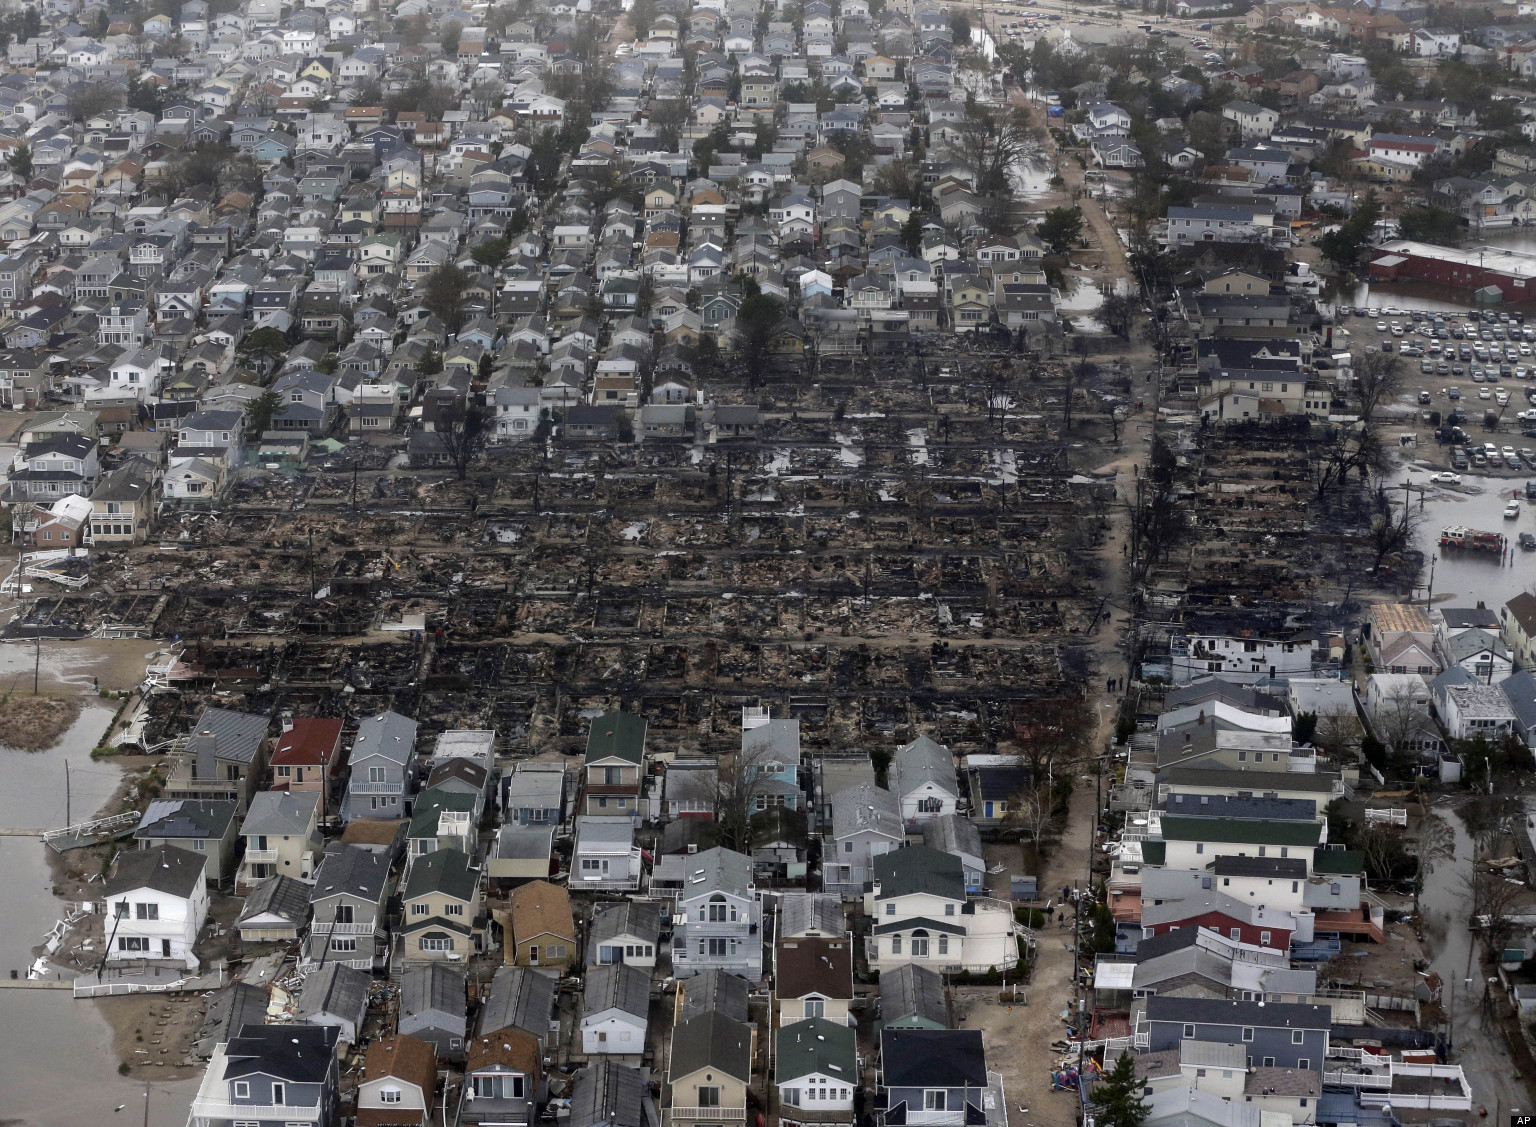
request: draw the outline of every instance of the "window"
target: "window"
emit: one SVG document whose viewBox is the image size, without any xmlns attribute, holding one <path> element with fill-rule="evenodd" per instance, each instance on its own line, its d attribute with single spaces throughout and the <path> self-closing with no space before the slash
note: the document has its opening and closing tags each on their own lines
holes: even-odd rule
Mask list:
<svg viewBox="0 0 1536 1127">
<path fill-rule="evenodd" d="M 926 934 L 913 935 L 911 946 L 911 955 L 915 958 L 926 958 L 929 954 L 929 940 Z"/>
<path fill-rule="evenodd" d="M 129 912 L 129 903 L 126 901 L 119 901 L 114 906 L 116 918 L 124 918 L 128 916 Z"/>
<path fill-rule="evenodd" d="M 276 1105 L 281 1105 L 286 1103 L 286 1087 L 285 1083 L 275 1081 L 270 1084 L 270 1090 L 271 1102 Z"/>
<path fill-rule="evenodd" d="M 844 841 L 844 852 L 849 853 L 853 852 L 853 841 Z M 792 1090 L 798 1093 L 798 1089 L 794 1089 Z"/>
<path fill-rule="evenodd" d="M 369 782 L 380 783 L 386 781 L 386 769 L 383 767 L 369 767 Z"/>
<path fill-rule="evenodd" d="M 1183 1027 L 1182 1038 L 1191 1039 L 1196 1036 L 1196 1026 L 1192 1023 L 1185 1023 Z"/>
<path fill-rule="evenodd" d="M 898 955 L 902 953 L 902 940 L 900 935 L 893 935 L 891 941 L 891 954 Z"/>
<path fill-rule="evenodd" d="M 1203 854 L 1204 850 L 1204 844 L 1205 843 L 1201 842 L 1196 844 L 1196 854 Z"/>
<path fill-rule="evenodd" d="M 139 951 L 146 952 L 150 949 L 148 937 L 120 936 L 118 942 L 119 951 Z"/>
<path fill-rule="evenodd" d="M 352 953 L 357 951 L 357 941 L 356 937 L 337 937 L 332 939 L 331 948 L 333 952 L 342 953 Z"/>
<path fill-rule="evenodd" d="M 246 1099 L 250 1098 L 250 1087 L 248 1081 L 233 1081 L 233 1097 L 236 1099 Z"/>
<path fill-rule="evenodd" d="M 1264 1067 L 1274 1067 L 1276 1059 L 1272 1056 L 1267 1056 L 1263 1058 L 1263 1063 Z"/>
<path fill-rule="evenodd" d="M 885 915 L 890 916 L 896 916 L 896 905 L 892 902 L 885 904 Z"/>
<path fill-rule="evenodd" d="M 943 957 L 949 954 L 949 937 L 945 935 L 940 935 L 938 939 L 937 953 Z"/>
<path fill-rule="evenodd" d="M 698 1086 L 698 1107 L 720 1107 L 720 1088 L 716 1086 Z"/>
<path fill-rule="evenodd" d="M 464 905 L 460 904 L 445 904 L 443 913 L 447 916 L 458 916 L 462 917 L 464 914 Z"/>
<path fill-rule="evenodd" d="M 924 1089 L 924 1110 L 931 1111 L 942 1111 L 947 1110 L 947 1092 L 943 1089 Z"/>
<path fill-rule="evenodd" d="M 414 916 L 424 916 L 428 914 L 429 910 L 429 905 L 425 903 L 413 903 L 411 906 L 411 914 Z"/>
<path fill-rule="evenodd" d="M 707 918 L 709 922 L 725 922 L 727 919 L 727 905 L 723 903 L 711 903 L 707 905 L 708 913 Z M 702 908 L 700 916 L 701 920 L 706 919 Z"/>
<path fill-rule="evenodd" d="M 398 1088 L 382 1088 L 379 1092 L 379 1098 L 381 1103 L 386 1104 L 397 1104 L 401 1102 L 402 1098 L 402 1091 Z"/>
<path fill-rule="evenodd" d="M 708 946 L 708 954 L 713 957 L 724 957 L 727 953 L 727 939 L 723 937 L 712 937 L 707 940 Z"/>
<path fill-rule="evenodd" d="M 1241 940 L 1241 929 L 1238 927 L 1229 928 L 1229 937 L 1233 940 Z"/>
<path fill-rule="evenodd" d="M 135 917 L 140 920 L 155 921 L 159 919 L 158 910 L 158 904 L 152 903 L 135 903 Z"/>
<path fill-rule="evenodd" d="M 350 924 L 354 922 L 354 906 L 349 904 L 340 904 L 335 908 L 334 917 L 334 922 L 340 924 Z"/>
<path fill-rule="evenodd" d="M 782 1095 L 783 1101 L 786 1105 L 799 1107 L 801 1104 L 801 1090 L 798 1088 L 782 1088 Z"/>
<path fill-rule="evenodd" d="M 445 952 L 453 950 L 452 939 L 446 933 L 434 932 L 422 936 L 419 946 L 420 950 Z"/>
<path fill-rule="evenodd" d="M 1242 1030 L 1242 1036 L 1241 1038 L 1243 1042 L 1254 1042 L 1254 1027 L 1244 1027 Z"/>
<path fill-rule="evenodd" d="M 1291 1038 L 1292 1045 L 1302 1045 L 1304 1042 L 1304 1030 L 1297 1029 L 1292 1031 Z"/>
<path fill-rule="evenodd" d="M 1260 932 L 1261 945 L 1267 947 L 1271 944 L 1271 932 L 1267 930 Z"/>
</svg>

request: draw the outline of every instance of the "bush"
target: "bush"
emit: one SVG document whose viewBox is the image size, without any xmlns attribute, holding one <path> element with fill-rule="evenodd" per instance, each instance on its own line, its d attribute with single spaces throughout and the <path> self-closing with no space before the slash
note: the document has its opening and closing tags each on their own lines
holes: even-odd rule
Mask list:
<svg viewBox="0 0 1536 1127">
<path fill-rule="evenodd" d="M 1136 732 L 1136 723 L 1134 717 L 1127 715 L 1122 715 L 1117 722 L 1115 731 L 1116 743 L 1122 745 Z"/>
<path fill-rule="evenodd" d="M 119 1063 L 117 1071 L 121 1075 L 125 1076 L 129 1074 L 130 1070 L 130 1066 L 128 1062 L 124 1061 Z"/>
<path fill-rule="evenodd" d="M 1032 929 L 1042 928 L 1050 919 L 1043 910 L 1031 907 L 1017 907 L 1015 913 L 1017 922 Z"/>
</svg>

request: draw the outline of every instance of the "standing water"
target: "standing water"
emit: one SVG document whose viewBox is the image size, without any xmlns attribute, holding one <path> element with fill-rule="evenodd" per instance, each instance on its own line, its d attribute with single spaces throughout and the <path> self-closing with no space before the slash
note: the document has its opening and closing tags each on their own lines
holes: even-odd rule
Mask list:
<svg viewBox="0 0 1536 1127">
<path fill-rule="evenodd" d="M 121 1122 L 144 1123 L 145 1084 L 118 1076 L 110 1029 L 94 1002 L 74 999 L 67 990 L 0 989 L 0 1123 L 42 1127 L 94 1127 L 114 1121 L 114 1109 L 123 1104 Z M 88 755 L 113 717 L 112 709 L 94 703 L 87 706 L 57 746 L 45 752 L 29 753 L 0 748 L 0 828 L 51 828 L 65 823 L 65 760 L 69 762 L 73 818 L 79 820 L 95 812 L 115 790 L 121 770 L 109 763 L 94 763 Z M 66 910 L 53 896 L 45 846 L 34 837 L 0 837 L 0 901 L 8 907 L 0 924 L 0 976 L 8 980 L 13 969 L 23 978 L 32 960 L 31 950 Z M 151 1082 L 148 1122 L 156 1127 L 182 1127 L 196 1086 L 194 1081 Z M 31 661 L 31 652 L 0 646 L 0 674 Z"/>
</svg>

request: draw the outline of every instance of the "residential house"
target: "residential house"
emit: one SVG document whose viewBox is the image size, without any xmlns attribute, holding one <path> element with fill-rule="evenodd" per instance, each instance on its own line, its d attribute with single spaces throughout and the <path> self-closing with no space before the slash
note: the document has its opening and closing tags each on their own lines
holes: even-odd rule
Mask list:
<svg viewBox="0 0 1536 1127">
<path fill-rule="evenodd" d="M 477 1037 L 469 1045 L 466 1057 L 464 1081 L 457 1121 L 458 1127 L 532 1127 L 543 1088 L 541 1041 L 519 1029 L 503 1027 Z"/>
<path fill-rule="evenodd" d="M 204 1072 L 190 1110 L 187 1127 L 228 1127 L 233 1123 L 275 1121 L 299 1127 L 329 1127 L 336 1122 L 339 1099 L 338 1031 L 332 1026 L 277 1025 L 247 1024 L 227 1042 L 218 1044 Z"/>
<path fill-rule="evenodd" d="M 842 1026 L 856 1025 L 856 1018 L 851 1009 L 853 1000 L 853 952 L 851 939 L 847 935 L 827 938 L 782 937 L 775 949 L 774 985 L 779 1012 L 779 1024 L 786 1027 L 795 1022 L 823 1019 Z"/>
<path fill-rule="evenodd" d="M 290 877 L 274 876 L 256 884 L 246 895 L 236 926 L 243 943 L 286 943 L 296 940 L 309 923 L 311 886 Z"/>
<path fill-rule="evenodd" d="M 747 1113 L 747 1090 L 752 1081 L 752 1066 L 755 1055 L 755 1027 L 719 1012 L 709 1012 L 683 1020 L 674 1026 L 668 1062 L 668 1082 L 672 1105 L 666 1109 L 668 1127 L 689 1127 L 696 1123 L 706 1124 L 746 1120 Z"/>
<path fill-rule="evenodd" d="M 639 815 L 645 764 L 645 742 L 647 723 L 644 718 L 620 711 L 612 711 L 595 719 L 589 731 L 584 768 L 584 813 L 598 816 Z"/>
<path fill-rule="evenodd" d="M 1018 952 L 1012 908 L 1000 902 L 967 898 L 961 860 L 956 856 L 919 846 L 889 852 L 875 859 L 873 889 L 865 898 L 873 907 L 874 924 L 870 941 L 870 964 L 882 970 L 911 961 L 937 970 L 958 969 L 983 970 L 1014 965 Z"/>
<path fill-rule="evenodd" d="M 575 889 L 631 891 L 639 889 L 641 877 L 641 852 L 635 844 L 636 821 L 627 817 L 604 817 L 584 815 L 576 818 L 576 838 L 571 864 L 571 883 Z"/>
<path fill-rule="evenodd" d="M 284 722 L 286 726 L 276 743 L 270 761 L 273 773 L 272 789 L 277 791 L 314 792 L 320 796 L 320 809 L 323 816 L 334 765 L 338 762 L 343 724 L 341 719 L 316 717 L 296 717 Z"/>
<path fill-rule="evenodd" d="M 152 849 L 167 846 L 202 855 L 205 860 L 205 879 L 212 884 L 221 884 L 233 873 L 236 850 L 236 804 L 231 801 L 205 800 L 157 799 L 150 802 L 132 835 L 138 849 Z"/>
<path fill-rule="evenodd" d="M 580 1024 L 582 1051 L 590 1056 L 601 1055 L 627 1063 L 638 1063 L 644 1054 L 650 1001 L 650 979 L 648 970 L 622 963 L 612 963 L 588 968 L 585 977 Z"/>
<path fill-rule="evenodd" d="M 440 1061 L 463 1062 L 467 1035 L 467 1007 L 464 968 L 445 962 L 409 965 L 402 970 L 399 982 L 398 1031 L 427 1043 Z"/>
<path fill-rule="evenodd" d="M 267 718 L 209 706 L 205 706 L 181 750 L 173 754 L 171 768 L 162 793 L 163 798 L 209 798 L 236 802 L 241 810 L 245 809 L 264 770 L 268 722 Z"/>
<path fill-rule="evenodd" d="M 166 962 L 195 973 L 201 965 L 194 949 L 208 914 L 209 902 L 202 855 L 168 845 L 150 849 L 120 852 L 101 892 L 107 909 L 105 958 L 108 963 L 139 962 Z"/>
<path fill-rule="evenodd" d="M 886 1027 L 881 1030 L 879 1087 L 884 1095 L 884 1121 L 956 1125 L 963 1124 L 991 1125 L 1007 1122 L 1002 1107 L 1001 1079 L 987 1072 L 982 1032 L 975 1030 L 944 1030 Z"/>
<path fill-rule="evenodd" d="M 648 969 L 656 967 L 661 932 L 661 908 L 657 902 L 628 900 L 595 905 L 588 929 L 586 965 L 592 967 L 621 963 Z"/>
<path fill-rule="evenodd" d="M 955 763 L 950 750 L 926 736 L 920 737 L 896 749 L 890 768 L 891 789 L 900 804 L 903 821 L 907 826 L 914 826 L 921 821 L 956 812 L 959 796 Z"/>
<path fill-rule="evenodd" d="M 433 1044 L 406 1034 L 389 1034 L 370 1044 L 367 1049 L 356 1095 L 355 1127 L 432 1127 L 434 1102 L 438 1080 L 436 1055 Z"/>
<path fill-rule="evenodd" d="M 827 856 L 823 856 L 822 875 L 825 890 L 847 896 L 860 896 L 872 878 L 874 859 L 905 844 L 905 831 L 900 802 L 891 792 L 872 783 L 864 783 L 841 791 L 831 797 L 832 829 Z"/>
<path fill-rule="evenodd" d="M 415 858 L 401 894 L 402 912 L 399 948 L 405 962 L 469 959 L 483 943 L 480 918 L 482 909 L 481 870 L 472 864 L 469 855 L 449 847 Z"/>
<path fill-rule="evenodd" d="M 684 887 L 677 894 L 673 943 L 674 976 L 686 978 L 706 968 L 726 969 L 755 981 L 762 976 L 762 905 L 756 894 L 751 858 L 732 850 L 716 847 L 685 858 Z"/>
<path fill-rule="evenodd" d="M 547 970 L 559 975 L 579 962 L 579 948 L 567 889 L 542 880 L 536 880 L 513 889 L 508 911 L 496 913 L 503 926 L 506 962 L 513 965 Z"/>
<path fill-rule="evenodd" d="M 339 1043 L 354 1046 L 367 1014 L 371 974 L 339 962 L 327 962 L 318 967 L 303 979 L 295 1000 L 294 1016 L 306 1024 L 337 1029 Z"/>
<path fill-rule="evenodd" d="M 371 970 L 382 964 L 387 933 L 385 910 L 390 890 L 391 858 L 387 852 L 360 845 L 337 843 L 328 848 L 316 876 L 311 902 L 313 919 L 301 962 L 312 965 L 325 961 L 339 961 L 358 969 Z"/>
<path fill-rule="evenodd" d="M 341 810 L 344 822 L 359 817 L 400 818 L 410 813 L 412 776 L 411 767 L 415 754 L 416 721 L 390 711 L 363 719 L 354 743 L 349 763 L 350 774 Z"/>
<path fill-rule="evenodd" d="M 777 1032 L 773 1079 L 778 1089 L 780 1122 L 786 1124 L 852 1124 L 855 1120 L 854 1096 L 860 1082 L 860 1073 L 856 1031 L 847 1025 L 819 1018 L 811 1018 L 800 1022 L 782 1024 Z"/>
<path fill-rule="evenodd" d="M 879 1011 L 882 1029 L 947 1029 L 951 1027 L 948 1003 L 943 975 L 914 963 L 904 963 L 881 975 L 879 983 Z"/>
<path fill-rule="evenodd" d="M 236 892 L 276 875 L 311 881 L 323 855 L 323 844 L 319 833 L 320 795 L 318 791 L 264 791 L 254 795 L 240 830 L 245 840 L 245 853 L 236 882 Z"/>
</svg>

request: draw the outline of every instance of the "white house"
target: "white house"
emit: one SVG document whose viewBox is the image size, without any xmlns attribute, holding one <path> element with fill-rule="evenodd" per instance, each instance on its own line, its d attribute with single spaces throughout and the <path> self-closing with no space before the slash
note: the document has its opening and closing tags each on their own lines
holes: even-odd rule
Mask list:
<svg viewBox="0 0 1536 1127">
<path fill-rule="evenodd" d="M 777 1033 L 774 1081 L 778 1087 L 780 1100 L 779 1119 L 784 1125 L 854 1123 L 854 1091 L 860 1081 L 855 1029 L 818 1018 L 782 1026 Z"/>
<path fill-rule="evenodd" d="M 1280 115 L 1278 111 L 1251 102 L 1235 100 L 1222 106 L 1222 117 L 1237 124 L 1244 140 L 1268 138 L 1279 123 Z"/>
<path fill-rule="evenodd" d="M 1414 30 L 1408 44 L 1408 52 L 1417 57 L 1439 57 L 1454 56 L 1459 51 L 1461 44 L 1461 34 L 1451 28 L 1420 28 Z"/>
<path fill-rule="evenodd" d="M 629 817 L 587 816 L 576 818 L 576 841 L 573 854 L 570 886 L 572 890 L 637 890 L 641 875 L 641 855 L 634 843 L 635 821 Z"/>
<path fill-rule="evenodd" d="M 588 968 L 583 994 L 581 1029 L 583 1051 L 591 1056 L 600 1054 L 626 1062 L 638 1063 L 644 1051 L 650 996 L 648 971 L 620 962 Z"/>
<path fill-rule="evenodd" d="M 119 853 L 113 875 L 107 882 L 103 893 L 107 908 L 107 961 L 114 962 L 149 960 L 175 962 L 195 973 L 201 966 L 193 948 L 208 914 L 209 904 L 202 856 L 170 845 L 147 850 Z"/>
<path fill-rule="evenodd" d="M 900 804 L 902 818 L 907 825 L 956 812 L 959 796 L 955 764 L 950 750 L 926 736 L 920 736 L 915 740 L 898 748 L 894 755 L 890 770 L 891 789 Z"/>
<path fill-rule="evenodd" d="M 683 888 L 677 893 L 673 947 L 674 975 L 681 979 L 711 968 L 731 971 L 751 981 L 761 978 L 763 966 L 762 909 L 753 879 L 753 863 L 750 857 L 731 850 L 717 847 L 683 858 Z"/>
<path fill-rule="evenodd" d="M 1015 920 L 1010 905 L 984 898 L 967 900 L 962 862 L 957 856 L 916 845 L 882 855 L 875 859 L 873 889 L 865 898 L 874 920 L 868 951 L 870 967 L 882 971 L 910 962 L 934 971 L 985 970 L 1013 966 L 1018 954 Z"/>
</svg>

